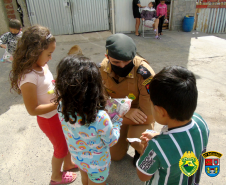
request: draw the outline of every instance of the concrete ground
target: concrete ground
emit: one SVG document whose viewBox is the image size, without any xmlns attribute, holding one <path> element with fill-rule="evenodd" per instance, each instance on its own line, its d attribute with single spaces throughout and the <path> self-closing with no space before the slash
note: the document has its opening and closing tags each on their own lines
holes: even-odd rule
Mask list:
<svg viewBox="0 0 226 185">
<path fill-rule="evenodd" d="M 186 67 L 194 72 L 196 76 L 199 93 L 197 112 L 202 115 L 209 125 L 210 131 L 210 136 L 207 151 L 217 151 L 223 154 L 221 161 L 221 173 L 216 177 L 212 178 L 206 175 L 204 169 L 201 180 L 200 185 L 224 185 L 226 181 L 226 161 L 225 157 L 226 153 L 226 124 L 226 84 L 225 80 L 226 76 L 226 34 L 209 35 L 195 32 L 188 33 L 182 32 L 164 31 L 161 40 L 155 40 L 153 33 L 153 38 L 145 39 L 131 34 L 127 34 L 133 38 L 137 46 L 137 50 L 139 54 L 148 60 L 155 72 L 159 72 L 163 67 L 171 65 L 178 65 Z M 9 74 L 12 65 L 8 63 L 0 63 L 0 104 L 0 184 L 8 185 L 22 185 L 34 184 L 41 185 L 48 184 L 50 180 L 51 170 L 51 157 L 53 152 L 53 148 L 49 141 L 39 128 L 36 121 L 36 117 L 28 115 L 21 96 L 10 93 Z M 111 32 L 97 32 L 84 34 L 57 36 L 57 48 L 53 54 L 53 58 L 49 63 L 50 69 L 55 76 L 56 72 L 56 67 L 61 58 L 67 55 L 68 50 L 77 43 L 82 49 L 84 54 L 97 63 L 101 62 L 104 57 L 105 51 L 105 41 Z M 106 181 L 112 185 L 140 185 L 145 184 L 138 179 L 135 168 L 132 164 L 132 158 L 134 154 L 134 150 L 130 147 L 128 153 L 122 161 L 118 162 L 112 162 L 109 178 Z M 77 171 L 78 177 L 72 185 L 81 185 L 80 175 Z M 160 130 L 161 126 L 156 123 L 156 130 Z M 4 50 L 0 50 L 0 56 L 2 56 Z"/>
</svg>

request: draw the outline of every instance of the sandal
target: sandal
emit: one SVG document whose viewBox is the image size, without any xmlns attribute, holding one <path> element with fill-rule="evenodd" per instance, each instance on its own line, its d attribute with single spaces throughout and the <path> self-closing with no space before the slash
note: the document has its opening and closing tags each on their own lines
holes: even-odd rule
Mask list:
<svg viewBox="0 0 226 185">
<path fill-rule="evenodd" d="M 72 172 L 63 172 L 62 177 L 62 181 L 61 182 L 57 182 L 52 180 L 50 181 L 50 185 L 66 184 L 72 183 L 77 178 L 77 174 Z M 73 176 L 74 174 L 74 178 Z"/>
<path fill-rule="evenodd" d="M 161 38 L 159 36 L 155 36 L 155 40 L 156 39 L 160 40 Z"/>
<path fill-rule="evenodd" d="M 72 171 L 79 168 L 78 167 L 76 164 L 75 167 L 67 170 L 62 170 L 65 171 Z"/>
<path fill-rule="evenodd" d="M 138 35 L 134 34 L 137 36 L 140 36 L 140 32 Z"/>
</svg>

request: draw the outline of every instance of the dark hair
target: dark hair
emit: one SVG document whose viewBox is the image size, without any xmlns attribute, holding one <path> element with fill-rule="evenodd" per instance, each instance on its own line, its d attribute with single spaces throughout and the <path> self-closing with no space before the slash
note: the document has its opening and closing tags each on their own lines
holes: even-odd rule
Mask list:
<svg viewBox="0 0 226 185">
<path fill-rule="evenodd" d="M 31 72 L 33 64 L 36 63 L 40 55 L 43 51 L 47 49 L 50 43 L 55 42 L 55 37 L 51 35 L 48 39 L 47 37 L 50 33 L 50 31 L 45 27 L 39 25 L 35 25 L 26 29 L 22 36 L 22 38 L 18 40 L 18 42 L 17 47 L 13 56 L 12 70 L 10 72 L 11 89 L 15 90 L 19 95 L 21 92 L 20 88 L 18 87 L 18 83 L 19 83 L 24 74 Z"/>
<path fill-rule="evenodd" d="M 9 28 L 13 28 L 14 29 L 20 30 L 22 26 L 20 21 L 16 19 L 10 19 L 9 24 Z"/>
<path fill-rule="evenodd" d="M 95 121 L 97 114 L 99 110 L 104 110 L 106 102 L 103 92 L 103 87 L 101 75 L 98 68 L 96 64 L 86 57 L 82 56 L 69 55 L 61 60 L 57 67 L 57 77 L 55 83 L 55 88 L 56 98 L 55 102 L 59 103 L 59 102 L 63 103 L 58 107 L 58 111 L 62 112 L 63 115 L 66 122 L 73 124 L 77 121 L 77 117 L 76 112 L 82 117 L 81 125 L 88 125 Z M 71 115 L 73 119 L 70 118 Z"/>
<path fill-rule="evenodd" d="M 169 67 L 166 67 L 153 77 L 149 87 L 150 89 L 150 97 L 153 104 L 164 108 L 167 112 L 171 119 L 175 119 L 181 121 L 189 120 L 192 116 L 196 108 L 198 95 L 196 84 L 196 80 L 194 74 L 190 71 L 185 68 L 178 66 L 173 66 Z"/>
<path fill-rule="evenodd" d="M 154 9 L 155 7 L 156 9 L 156 3 L 154 2 L 149 2 L 152 3 Z"/>
</svg>

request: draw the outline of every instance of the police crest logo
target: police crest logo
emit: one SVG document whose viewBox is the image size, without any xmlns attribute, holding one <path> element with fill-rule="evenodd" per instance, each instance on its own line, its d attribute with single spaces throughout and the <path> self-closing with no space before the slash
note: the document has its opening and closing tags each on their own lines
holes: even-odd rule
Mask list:
<svg viewBox="0 0 226 185">
<path fill-rule="evenodd" d="M 220 170 L 220 158 L 221 158 L 223 154 L 220 153 L 215 151 L 208 151 L 210 152 L 206 152 L 201 155 L 205 158 L 205 171 L 208 176 L 213 177 L 217 176 L 219 174 Z"/>
<path fill-rule="evenodd" d="M 198 169 L 199 165 L 199 162 L 197 158 L 193 152 L 191 151 L 187 151 L 189 152 L 185 152 L 181 158 L 179 162 L 179 167 L 182 172 L 187 176 L 189 177 L 193 175 Z"/>
<path fill-rule="evenodd" d="M 133 93 L 129 93 L 128 98 L 134 100 L 136 99 L 135 95 Z"/>
</svg>

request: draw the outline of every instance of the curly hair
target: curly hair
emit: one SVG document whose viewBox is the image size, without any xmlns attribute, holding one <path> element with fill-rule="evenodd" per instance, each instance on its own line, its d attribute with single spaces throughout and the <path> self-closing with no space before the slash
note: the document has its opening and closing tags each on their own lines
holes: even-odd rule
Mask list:
<svg viewBox="0 0 226 185">
<path fill-rule="evenodd" d="M 49 38 L 46 36 L 50 35 L 50 31 L 45 27 L 39 25 L 35 25 L 30 27 L 23 33 L 22 38 L 18 40 L 17 47 L 15 52 L 13 56 L 12 69 L 10 72 L 9 76 L 11 83 L 11 91 L 12 89 L 15 91 L 19 94 L 21 94 L 21 91 L 18 85 L 18 84 L 23 76 L 23 75 L 28 73 L 32 71 L 32 67 L 34 63 L 36 63 L 41 53 L 48 48 L 49 44 L 56 41 L 54 36 L 51 35 Z"/>
<path fill-rule="evenodd" d="M 66 122 L 73 124 L 77 121 L 77 117 L 76 112 L 82 117 L 81 125 L 89 125 L 95 121 L 97 114 L 99 110 L 104 110 L 106 103 L 106 101 L 104 97 L 104 93 L 101 75 L 98 68 L 96 64 L 86 57 L 82 56 L 69 55 L 61 60 L 57 67 L 57 77 L 55 83 L 55 88 L 56 98 L 55 102 L 59 103 L 58 109 L 63 115 Z M 72 116 L 73 119 L 69 118 Z"/>
</svg>

